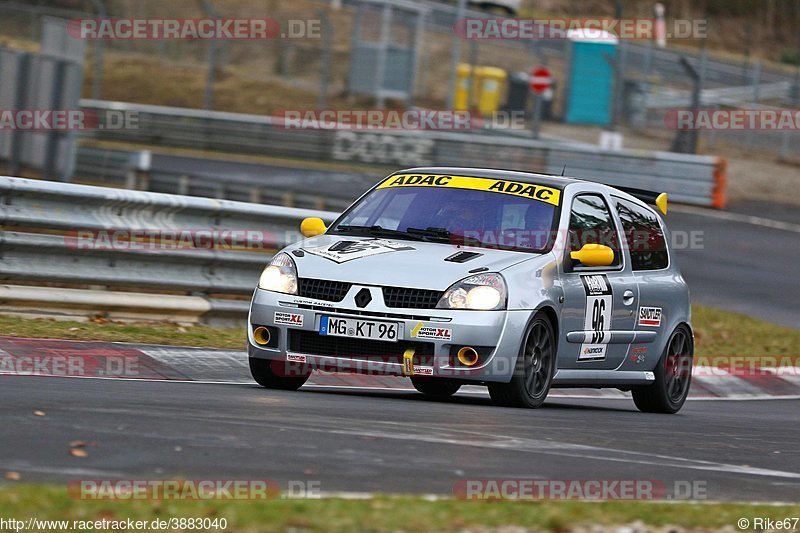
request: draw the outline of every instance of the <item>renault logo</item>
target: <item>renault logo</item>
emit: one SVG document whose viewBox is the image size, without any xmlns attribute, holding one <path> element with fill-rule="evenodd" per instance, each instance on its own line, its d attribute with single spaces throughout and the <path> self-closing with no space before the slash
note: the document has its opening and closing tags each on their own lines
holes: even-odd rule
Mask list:
<svg viewBox="0 0 800 533">
<path fill-rule="evenodd" d="M 355 302 L 359 308 L 364 308 L 370 303 L 372 299 L 370 291 L 366 288 L 362 288 L 355 297 Z"/>
</svg>

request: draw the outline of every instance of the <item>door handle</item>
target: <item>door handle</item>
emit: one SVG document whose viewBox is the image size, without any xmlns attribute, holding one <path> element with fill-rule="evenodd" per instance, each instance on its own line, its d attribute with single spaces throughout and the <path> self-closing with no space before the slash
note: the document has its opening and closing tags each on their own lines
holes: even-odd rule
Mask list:
<svg viewBox="0 0 800 533">
<path fill-rule="evenodd" d="M 623 294 L 623 303 L 627 306 L 631 305 L 634 301 L 634 295 L 633 291 L 629 290 L 625 290 Z"/>
</svg>

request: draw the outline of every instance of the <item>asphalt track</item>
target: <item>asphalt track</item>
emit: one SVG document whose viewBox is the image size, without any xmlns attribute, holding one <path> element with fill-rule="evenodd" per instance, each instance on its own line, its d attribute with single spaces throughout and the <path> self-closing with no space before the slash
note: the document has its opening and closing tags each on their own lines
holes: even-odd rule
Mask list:
<svg viewBox="0 0 800 533">
<path fill-rule="evenodd" d="M 701 232 L 701 246 L 694 249 L 690 247 L 676 251 L 679 266 L 689 285 L 692 301 L 742 313 L 783 325 L 800 328 L 800 288 L 797 265 L 800 255 L 800 224 L 786 221 L 788 214 L 777 209 L 774 216 L 766 209 L 759 216 L 735 212 L 726 212 L 677 206 L 667 217 L 667 224 L 674 233 Z M 734 207 L 745 212 L 751 210 L 750 204 Z M 798 210 L 794 210 L 794 219 L 798 218 Z"/>
<path fill-rule="evenodd" d="M 675 207 L 667 217 L 667 224 L 676 235 L 674 241 L 687 247 L 676 249 L 679 265 L 689 285 L 693 301 L 743 313 L 780 324 L 800 328 L 800 284 L 798 280 L 798 243 L 800 239 L 800 209 L 752 202 L 730 206 L 730 211 L 723 212 L 707 209 Z M 305 192 L 312 190 L 323 196 L 353 200 L 380 179 L 380 175 L 353 174 L 218 160 L 156 154 L 153 159 L 153 171 L 185 172 L 210 178 L 226 177 L 264 187 Z M 687 246 L 690 238 L 699 246 Z"/>
<path fill-rule="evenodd" d="M 271 479 L 286 487 L 289 481 L 318 481 L 321 492 L 362 492 L 451 494 L 455 485 L 471 479 L 651 480 L 667 489 L 692 483 L 706 492 L 695 495 L 713 500 L 758 501 L 797 501 L 800 497 L 800 430 L 797 419 L 797 401 L 692 401 L 676 416 L 641 414 L 626 400 L 551 399 L 539 411 L 495 407 L 482 395 L 460 395 L 448 401 L 432 401 L 416 393 L 360 390 L 314 389 L 291 392 L 268 391 L 255 386 L 59 378 L 0 376 L 0 470 L 20 471 L 26 481 L 62 482 L 74 479 Z M 88 441 L 88 458 L 75 458 L 67 453 L 72 440 Z M 43 410 L 47 416 L 33 416 L 34 410 Z"/>
</svg>

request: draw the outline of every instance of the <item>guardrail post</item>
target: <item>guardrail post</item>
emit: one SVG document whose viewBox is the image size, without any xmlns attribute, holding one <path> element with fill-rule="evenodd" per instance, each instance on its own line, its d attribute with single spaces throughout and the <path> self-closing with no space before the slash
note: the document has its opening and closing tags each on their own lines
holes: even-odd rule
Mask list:
<svg viewBox="0 0 800 533">
<path fill-rule="evenodd" d="M 722 158 L 718 158 L 714 166 L 714 175 L 713 173 L 714 184 L 712 194 L 712 206 L 720 209 L 724 209 L 726 205 L 727 166 L 727 161 Z"/>
<path fill-rule="evenodd" d="M 187 175 L 181 175 L 178 179 L 178 194 L 185 195 L 189 194 L 190 181 L 190 177 Z"/>
<path fill-rule="evenodd" d="M 24 109 L 25 96 L 28 92 L 30 71 L 31 53 L 23 53 L 18 56 L 18 77 L 15 89 L 14 104 L 14 109 Z M 13 175 L 18 175 L 21 167 L 21 157 L 23 140 L 21 136 L 22 132 L 18 130 L 12 130 L 10 134 L 9 173 Z"/>
<path fill-rule="evenodd" d="M 59 142 L 61 135 L 57 130 L 53 129 L 46 134 L 45 151 L 45 158 L 42 173 L 43 179 L 50 180 L 57 175 L 63 180 L 63 176 L 59 175 L 57 171 L 58 164 Z M 60 60 L 55 60 L 54 65 L 53 80 L 51 92 L 50 109 L 62 109 L 64 96 L 64 82 L 66 66 L 65 62 Z"/>
</svg>

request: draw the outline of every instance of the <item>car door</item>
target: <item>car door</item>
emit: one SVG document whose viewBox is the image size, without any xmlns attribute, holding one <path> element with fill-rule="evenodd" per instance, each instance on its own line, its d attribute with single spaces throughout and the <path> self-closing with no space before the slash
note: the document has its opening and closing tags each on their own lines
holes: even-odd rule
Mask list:
<svg viewBox="0 0 800 533">
<path fill-rule="evenodd" d="M 638 296 L 638 286 L 625 251 L 620 245 L 620 233 L 606 197 L 599 193 L 582 193 L 573 198 L 568 219 L 567 236 L 561 275 L 564 298 L 562 310 L 562 341 L 559 347 L 559 368 L 572 369 L 601 370 L 616 369 L 625 361 L 633 336 Z M 614 263 L 606 267 L 586 267 L 570 258 L 570 252 L 579 250 L 584 245 L 589 243 L 602 244 L 610 247 L 614 252 Z"/>
<path fill-rule="evenodd" d="M 670 332 L 663 331 L 667 326 L 670 312 L 675 303 L 675 288 L 677 271 L 670 268 L 670 261 L 665 233 L 656 214 L 647 208 L 625 199 L 613 197 L 615 205 L 622 227 L 629 251 L 631 268 L 639 286 L 640 295 L 635 326 L 637 331 L 668 335 Z M 654 341 L 656 335 L 650 336 L 639 334 L 641 341 Z M 641 346 L 639 350 L 643 353 L 647 346 Z"/>
</svg>

